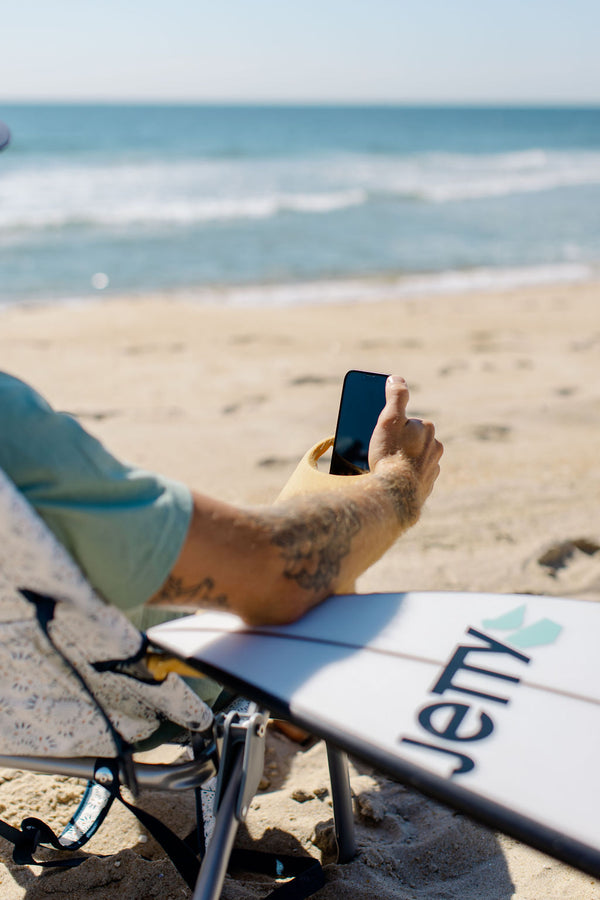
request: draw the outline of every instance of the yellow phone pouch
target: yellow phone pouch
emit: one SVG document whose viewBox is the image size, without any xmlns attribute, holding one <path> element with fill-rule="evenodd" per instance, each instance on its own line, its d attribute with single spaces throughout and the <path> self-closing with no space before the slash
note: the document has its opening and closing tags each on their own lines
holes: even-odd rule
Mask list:
<svg viewBox="0 0 600 900">
<path fill-rule="evenodd" d="M 362 476 L 333 475 L 318 469 L 318 460 L 333 446 L 334 437 L 329 437 L 309 449 L 302 458 L 275 501 L 277 503 L 282 502 L 296 496 L 313 494 L 322 491 L 330 492 L 347 490 L 353 478 Z M 353 593 L 356 589 L 353 581 L 338 587 L 337 593 Z"/>
</svg>

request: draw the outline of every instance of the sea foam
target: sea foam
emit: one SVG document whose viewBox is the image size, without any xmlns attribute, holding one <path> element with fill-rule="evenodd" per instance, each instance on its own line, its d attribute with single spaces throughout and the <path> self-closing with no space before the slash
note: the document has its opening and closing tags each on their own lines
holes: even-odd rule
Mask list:
<svg viewBox="0 0 600 900">
<path fill-rule="evenodd" d="M 501 268 L 483 268 L 465 271 L 451 270 L 433 274 L 347 279 L 333 279 L 302 282 L 197 288 L 184 294 L 197 302 L 238 307 L 282 307 L 304 305 L 341 304 L 359 302 L 375 302 L 385 300 L 404 300 L 431 295 L 455 295 L 465 293 L 487 293 L 545 284 L 574 283 L 600 278 L 600 267 L 572 263 L 540 266 Z"/>
<path fill-rule="evenodd" d="M 94 227 L 182 226 L 223 221 L 266 219 L 290 212 L 301 215 L 321 215 L 360 206 L 388 202 L 414 201 L 440 204 L 548 191 L 556 189 L 600 185 L 600 152 L 553 152 L 537 150 L 506 154 L 419 154 L 404 156 L 384 156 L 349 154 L 322 157 L 265 161 L 200 160 L 171 163 L 59 166 L 3 172 L 0 178 L 0 227 L 20 231 L 87 225 Z"/>
</svg>

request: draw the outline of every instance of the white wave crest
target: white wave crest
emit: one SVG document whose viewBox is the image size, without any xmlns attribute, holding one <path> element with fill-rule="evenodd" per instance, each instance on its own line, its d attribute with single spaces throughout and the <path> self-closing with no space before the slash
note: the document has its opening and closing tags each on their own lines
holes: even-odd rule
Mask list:
<svg viewBox="0 0 600 900">
<path fill-rule="evenodd" d="M 301 215 L 318 215 L 378 202 L 415 200 L 436 204 L 600 185 L 600 151 L 549 151 L 534 148 L 522 152 L 477 155 L 431 153 L 408 155 L 343 154 L 251 160 L 217 160 L 159 161 L 137 165 L 116 160 L 113 164 L 14 168 L 0 171 L 0 226 L 8 230 L 34 231 L 84 224 L 108 228 L 182 226 L 223 221 L 270 219 L 286 212 Z"/>
<path fill-rule="evenodd" d="M 423 192 L 423 196 L 435 202 L 447 202 L 455 200 L 499 197 L 527 193 L 537 193 L 556 189 L 600 184 L 600 153 L 581 153 L 576 155 L 565 153 L 546 153 L 541 150 L 499 155 L 482 159 L 475 157 L 462 160 L 462 165 L 448 168 L 449 177 L 429 185 Z"/>
<path fill-rule="evenodd" d="M 600 185 L 600 153 L 589 151 L 549 151 L 533 148 L 525 151 L 491 154 L 463 154 L 431 153 L 393 157 L 363 156 L 341 160 L 337 168 L 339 176 L 375 195 L 386 195 L 437 203 L 534 193 L 563 188 Z"/>
<path fill-rule="evenodd" d="M 280 178 L 265 179 L 263 172 L 241 172 L 228 164 L 187 164 L 166 165 L 51 168 L 39 171 L 17 171 L 0 177 L 0 226 L 13 229 L 40 229 L 82 224 L 116 227 L 143 225 L 191 225 L 204 222 L 243 219 L 267 219 L 284 211 L 322 214 L 362 204 L 368 200 L 365 190 L 354 187 L 323 189 L 318 185 L 297 190 L 287 190 L 279 184 Z"/>
</svg>

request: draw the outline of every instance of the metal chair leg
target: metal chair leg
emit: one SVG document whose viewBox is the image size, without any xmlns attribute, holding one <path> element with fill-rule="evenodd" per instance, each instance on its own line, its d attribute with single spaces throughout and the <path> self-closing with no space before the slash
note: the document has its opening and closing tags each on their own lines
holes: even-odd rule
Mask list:
<svg viewBox="0 0 600 900">
<path fill-rule="evenodd" d="M 222 800 L 221 806 L 217 816 L 215 826 L 209 846 L 201 866 L 199 875 L 193 895 L 193 900 L 219 900 L 239 823 L 235 813 L 242 779 L 243 761 L 243 751 L 240 747 L 236 762 Z"/>
<path fill-rule="evenodd" d="M 357 850 L 354 829 L 354 820 L 348 768 L 347 754 L 327 743 L 327 753 L 332 793 L 335 835 L 338 848 L 338 863 L 344 863 L 349 862 L 355 857 Z"/>
<path fill-rule="evenodd" d="M 245 819 L 251 801 L 256 792 L 263 771 L 266 724 L 269 715 L 255 708 L 242 718 L 237 713 L 229 714 L 224 721 L 223 746 L 216 796 L 217 812 L 214 830 L 202 864 L 192 900 L 219 900 L 239 823 Z"/>
</svg>

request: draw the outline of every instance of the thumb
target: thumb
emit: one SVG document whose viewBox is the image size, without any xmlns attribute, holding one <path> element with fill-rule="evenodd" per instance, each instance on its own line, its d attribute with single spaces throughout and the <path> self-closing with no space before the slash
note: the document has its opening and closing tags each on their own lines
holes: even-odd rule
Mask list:
<svg viewBox="0 0 600 900">
<path fill-rule="evenodd" d="M 372 471 L 380 460 L 387 456 L 395 454 L 402 446 L 402 440 L 407 422 L 406 409 L 409 398 L 409 391 L 405 379 L 400 376 L 391 375 L 386 382 L 386 403 L 379 417 L 372 436 L 369 447 L 369 466 Z"/>
<path fill-rule="evenodd" d="M 386 404 L 383 410 L 380 418 L 388 421 L 393 420 L 396 425 L 404 425 L 406 421 L 406 410 L 409 400 L 409 391 L 406 380 L 402 376 L 396 375 L 390 375 L 386 382 Z"/>
</svg>

